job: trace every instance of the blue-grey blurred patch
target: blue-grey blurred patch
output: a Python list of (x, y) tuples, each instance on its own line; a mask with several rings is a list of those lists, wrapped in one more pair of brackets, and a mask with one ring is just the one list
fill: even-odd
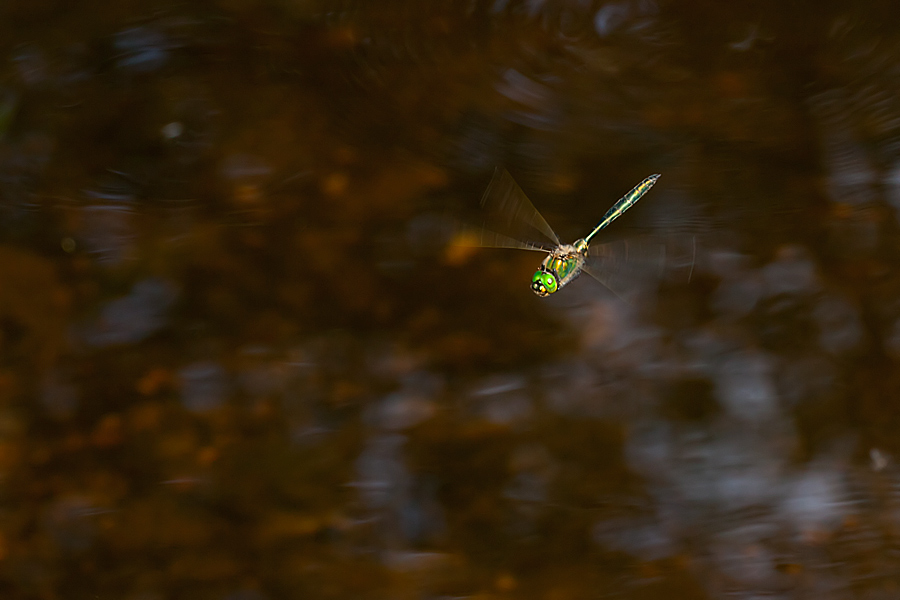
[(139, 26), (121, 31), (115, 35), (114, 46), (119, 53), (116, 58), (117, 65), (121, 68), (138, 72), (147, 72), (154, 71), (162, 67), (167, 62), (171, 45), (169, 40), (162, 32), (143, 26)]
[(750, 272), (741, 277), (722, 281), (716, 290), (711, 303), (718, 314), (729, 317), (741, 317), (750, 313), (756, 306), (763, 293), (763, 282), (756, 272)]
[(618, 3), (609, 3), (599, 9), (595, 15), (594, 20), (594, 26), (597, 33), (602, 37), (608, 36), (621, 26), (630, 16), (630, 10), (629, 3), (624, 2)]
[(509, 99), (513, 101), (533, 109), (541, 109), (552, 101), (553, 91), (543, 83), (524, 75), (516, 69), (508, 69), (503, 74), (501, 80), (496, 85), (497, 91)]
[(864, 336), (864, 332), (861, 319), (855, 306), (851, 304), (846, 300), (836, 296), (830, 295), (822, 298), (815, 307), (813, 314), (819, 326), (819, 340), (823, 348), (833, 354), (840, 354), (852, 351), (860, 345)]
[[(541, 131), (557, 131), (566, 116), (559, 96), (549, 84), (556, 82), (552, 79), (541, 81), (523, 74), (515, 69), (508, 69), (503, 73), (502, 77), (495, 85), (498, 92), (519, 105), (516, 109), (508, 111), (505, 115), (510, 121)], [(540, 142), (533, 146), (527, 144), (521, 148), (523, 155), (536, 159), (546, 152), (545, 144)]]
[(504, 10), (508, 4), (509, 0), (494, 0), (491, 10), (494, 13), (498, 13)]
[(184, 124), (178, 121), (174, 121), (168, 123), (161, 128), (160, 131), (161, 136), (166, 140), (174, 140), (180, 137), (184, 132)]
[(403, 430), (423, 422), (432, 417), (437, 410), (437, 402), (436, 397), (444, 391), (444, 381), (436, 375), (422, 371), (417, 371), (404, 376), (402, 386), (399, 390), (388, 395), (376, 406), (373, 417), (377, 425), (385, 429), (394, 430)]
[(489, 376), (474, 387), (470, 394), (473, 409), (478, 416), (493, 423), (509, 425), (526, 419), (532, 415), (533, 409), (533, 403), (526, 386), (527, 382), (523, 376), (514, 374)]
[[(601, 7), (594, 16), (594, 28), (599, 36), (605, 37), (614, 33), (629, 21), (654, 14), (659, 11), (656, 3), (650, 0), (630, 0), (621, 2), (611, 2)], [(636, 22), (636, 26), (641, 25)]]
[(708, 253), (708, 264), (712, 273), (719, 277), (721, 281), (712, 298), (712, 305), (716, 312), (725, 317), (738, 317), (747, 315), (752, 311), (762, 297), (765, 291), (765, 284), (760, 271), (749, 267), (749, 257), (731, 250), (719, 250)]
[(881, 471), (893, 462), (891, 456), (877, 448), (870, 448), (869, 455), (871, 462), (871, 466), (874, 471)]
[(511, 481), (505, 488), (503, 492), (504, 497), (521, 502), (532, 503), (544, 503), (547, 499), (547, 486), (548, 482), (538, 473), (525, 471), (516, 474)]
[(799, 245), (781, 247), (775, 259), (762, 269), (762, 274), (766, 287), (767, 295), (772, 296), (779, 294), (806, 294), (820, 290), (820, 284), (815, 265), (811, 259), (807, 250)]
[(900, 160), (896, 160), (891, 169), (884, 178), (882, 184), (885, 191), (886, 198), (895, 211), (895, 218), (900, 219)]
[(787, 406), (795, 406), (803, 401), (820, 402), (838, 389), (835, 385), (838, 373), (833, 364), (825, 354), (816, 354), (782, 359), (778, 368), (777, 381), (779, 394)]
[(721, 421), (710, 429), (697, 427), (674, 432), (667, 424), (661, 422), (644, 426), (630, 436), (626, 446), (626, 457), (630, 466), (647, 478), (661, 499), (671, 499), (676, 510), (690, 505), (695, 508), (714, 506), (723, 511), (738, 511), (769, 504), (778, 497), (783, 476), (783, 446), (789, 446), (792, 439), (787, 428), (771, 427), (770, 439), (765, 440), (735, 421)]
[(396, 503), (398, 497), (402, 497), (409, 489), (411, 477), (405, 464), (402, 450), (407, 438), (401, 435), (384, 435), (371, 438), (356, 461), (357, 480), (349, 484), (358, 489), (364, 501), (372, 508), (383, 508)]
[(820, 464), (814, 463), (803, 473), (787, 482), (785, 495), (781, 506), (782, 512), (800, 533), (809, 532), (830, 531), (838, 528), (851, 507), (842, 473), (837, 470), (836, 465), (823, 462)]
[(357, 488), (363, 501), (374, 514), (374, 518), (384, 526), (384, 535), (390, 544), (419, 543), (439, 534), (444, 528), (443, 512), (437, 500), (437, 482), (431, 478), (413, 475), (405, 463), (404, 448), (407, 438), (401, 435), (389, 434), (371, 437), (356, 461), (357, 478), (347, 485)]
[(770, 524), (759, 524), (758, 526), (748, 525), (721, 532), (712, 543), (712, 558), (718, 567), (733, 580), (758, 589), (762, 586), (769, 587), (787, 583), (783, 574), (776, 569), (778, 556), (764, 545), (764, 540), (770, 539), (779, 532)]
[(698, 430), (679, 439), (678, 462), (674, 465), (675, 481), (679, 489), (679, 496), (699, 506), (711, 503), (725, 511), (739, 511), (767, 505), (776, 498), (781, 480), (784, 460), (778, 443), (781, 438), (777, 433), (778, 428), (773, 426), (772, 444), (764, 444), (758, 435), (745, 431), (743, 426), (732, 423), (721, 423), (708, 433)]
[(437, 482), (427, 477), (415, 477), (406, 466), (404, 448), (407, 438), (401, 435), (388, 434), (371, 437), (356, 461), (357, 478), (347, 485), (357, 488), (363, 501), (374, 514), (375, 519), (383, 525), (385, 538), (392, 544), (419, 543), (440, 534), (445, 526), (443, 512), (437, 500)]
[(178, 291), (174, 284), (158, 278), (148, 278), (135, 284), (128, 295), (108, 302), (103, 308), (98, 318), (82, 327), (79, 336), (88, 346), (103, 347), (128, 344), (140, 342), (164, 327), (167, 320), (167, 313), (178, 297)]
[(505, 497), (526, 501), (537, 502), (546, 501), (549, 487), (560, 470), (560, 464), (542, 444), (523, 444), (516, 448), (510, 456), (509, 465), (510, 471), (516, 474), (515, 478), (506, 488), (504, 492)]
[(750, 269), (750, 258), (746, 255), (731, 249), (720, 248), (722, 249), (714, 249), (707, 252), (706, 263), (709, 271), (721, 279), (729, 279), (745, 273)]
[(609, 396), (610, 387), (601, 383), (597, 370), (582, 360), (565, 360), (554, 364), (546, 365), (541, 372), (546, 406), (551, 410), (560, 414), (582, 417), (605, 417), (604, 402)]
[(617, 519), (598, 522), (593, 529), (593, 538), (595, 542), (609, 549), (626, 553), (644, 560), (658, 560), (671, 555), (674, 551), (674, 543), (658, 524), (647, 519)]
[(827, 192), (834, 202), (858, 206), (870, 205), (876, 201), (875, 184), (877, 178), (875, 166), (870, 157), (870, 150), (861, 140), (864, 134), (856, 121), (859, 115), (854, 109), (858, 99), (848, 97), (848, 91), (844, 89), (832, 89), (811, 97), (809, 101), (811, 111), (819, 127), (823, 160), (827, 168)]
[(437, 498), (438, 485), (434, 479), (429, 477), (417, 477), (410, 492), (404, 499), (396, 515), (405, 541), (415, 544), (419, 544), (439, 536), (444, 530), (446, 526), (443, 510)]
[(41, 380), (39, 400), (48, 415), (57, 419), (70, 418), (77, 408), (80, 397), (80, 390), (62, 373), (56, 369), (46, 372)]
[(118, 265), (131, 257), (135, 236), (133, 198), (129, 194), (87, 191), (88, 195), (103, 201), (81, 208), (82, 218), (81, 229), (79, 233), (79, 240), (90, 254), (94, 255), (98, 263), (111, 266)]
[(526, 7), (528, 15), (532, 17), (536, 16), (547, 2), (547, 0), (525, 0), (524, 3)]
[(673, 461), (676, 450), (670, 425), (662, 421), (652, 421), (643, 423), (637, 423), (633, 425), (625, 446), (625, 458), (630, 468), (642, 475), (650, 479), (666, 477), (670, 473), (669, 464)]
[(230, 385), (227, 372), (219, 363), (208, 360), (193, 363), (179, 370), (179, 379), (183, 405), (190, 411), (200, 413), (211, 411), (221, 407), (230, 392)]
[(380, 406), (379, 422), (381, 426), (387, 429), (400, 430), (409, 428), (426, 420), (432, 416), (435, 410), (434, 402), (428, 398), (406, 393), (399, 392), (391, 394), (384, 399)]
[(760, 421), (778, 416), (777, 396), (772, 373), (772, 362), (769, 357), (761, 353), (745, 351), (736, 353), (724, 359), (716, 368), (714, 376), (716, 396), (719, 401), (729, 413), (739, 418), (754, 421)]

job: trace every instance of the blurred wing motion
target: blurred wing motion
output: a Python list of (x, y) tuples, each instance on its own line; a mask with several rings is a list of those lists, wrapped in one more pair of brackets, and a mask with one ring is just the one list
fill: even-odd
[(453, 240), (453, 245), (465, 247), (508, 248), (522, 249), (535, 251), (550, 252), (554, 246), (549, 243), (533, 242), (521, 241), (508, 236), (491, 231), (487, 229), (475, 229), (468, 227), (462, 227)]
[(692, 235), (647, 235), (600, 244), (591, 245), (583, 270), (621, 298), (628, 296), (635, 291), (657, 283), (661, 280), (670, 278), (683, 279), (685, 283), (690, 282), (696, 257), (696, 238)]
[[(484, 245), (488, 247), (507, 247), (531, 249), (546, 249), (561, 245), (558, 237), (511, 176), (505, 169), (497, 168), (492, 179), (481, 200), (481, 206), (487, 218), (486, 228), (499, 230), (498, 237), (492, 241), (486, 236)], [(537, 238), (536, 231), (553, 243), (553, 247), (542, 243)], [(526, 245), (510, 245), (502, 240), (518, 240)]]

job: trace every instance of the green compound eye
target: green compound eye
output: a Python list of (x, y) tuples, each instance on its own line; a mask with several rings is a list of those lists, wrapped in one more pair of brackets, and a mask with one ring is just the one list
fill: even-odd
[(543, 282), (543, 274), (541, 270), (537, 270), (532, 279), (531, 289), (538, 295), (541, 296), (545, 296), (549, 293), (546, 288)]
[(557, 282), (555, 277), (550, 273), (542, 273), (541, 276), (541, 280), (548, 293), (553, 293), (557, 291)]

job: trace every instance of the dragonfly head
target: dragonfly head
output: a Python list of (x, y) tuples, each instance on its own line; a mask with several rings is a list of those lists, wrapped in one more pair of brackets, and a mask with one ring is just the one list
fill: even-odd
[(540, 269), (535, 272), (532, 281), (531, 289), (539, 296), (545, 297), (557, 291), (558, 289), (558, 283), (556, 277), (552, 272)]

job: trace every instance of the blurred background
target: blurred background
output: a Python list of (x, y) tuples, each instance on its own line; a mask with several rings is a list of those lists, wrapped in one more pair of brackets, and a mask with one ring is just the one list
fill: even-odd
[[(900, 105), (900, 16), (894, 2), (649, 0), (204, 0), (192, 2), (8, 0), (0, 6), (0, 596), (5, 599), (247, 600), (310, 599), (892, 599), (900, 597)], [(698, 243), (688, 276), (663, 270), (620, 299), (586, 276), (545, 301), (528, 289), (541, 254), (511, 250), (461, 250), (453, 244), (455, 222), (478, 218), (479, 201), (496, 165), (508, 168), (565, 242), (585, 235), (614, 201), (649, 173), (663, 174), (655, 188), (609, 230), (608, 237), (690, 235)]]

